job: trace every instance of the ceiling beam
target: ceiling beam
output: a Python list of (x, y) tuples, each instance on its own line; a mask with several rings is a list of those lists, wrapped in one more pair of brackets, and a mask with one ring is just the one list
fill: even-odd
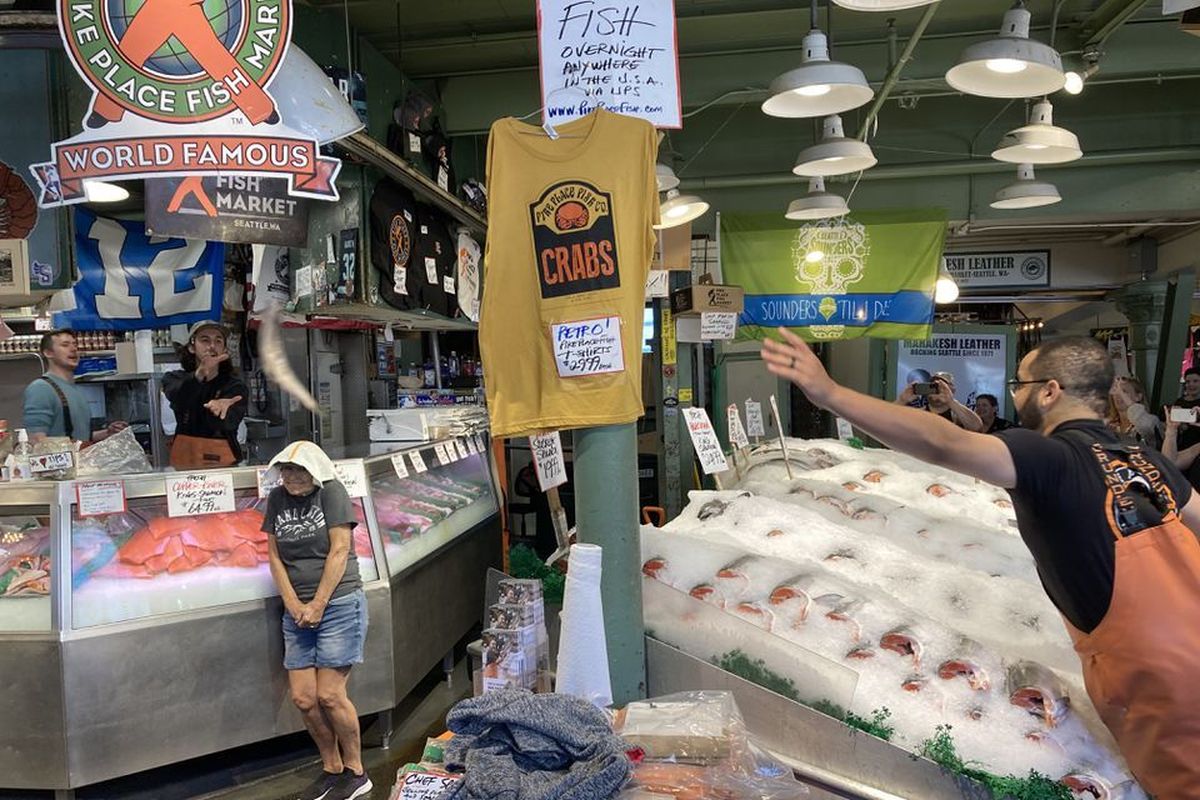
[(898, 81), (904, 68), (910, 60), (917, 45), (940, 6), (941, 2), (936, 2), (926, 8), (921, 18), (899, 57), (891, 67), (866, 116), (863, 121), (858, 134), (859, 140), (866, 141), (870, 127), (880, 110)]
[(1087, 50), (1101, 45), (1122, 25), (1141, 9), (1145, 5), (1147, 0), (1105, 0), (1080, 25), (1082, 36), (1082, 49)]

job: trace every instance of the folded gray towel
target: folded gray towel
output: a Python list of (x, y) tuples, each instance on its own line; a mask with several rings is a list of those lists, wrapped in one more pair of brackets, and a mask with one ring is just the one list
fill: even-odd
[(445, 751), (445, 766), (452, 772), (465, 771), (464, 779), (444, 793), (439, 800), (606, 800), (616, 796), (632, 772), (624, 742), (613, 733), (606, 715), (585, 700), (566, 695), (534, 694), (524, 690), (505, 689), (460, 702), (447, 716), (447, 727), (455, 734)]

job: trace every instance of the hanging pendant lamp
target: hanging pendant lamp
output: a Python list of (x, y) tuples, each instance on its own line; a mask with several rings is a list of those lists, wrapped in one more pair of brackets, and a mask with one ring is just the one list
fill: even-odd
[(667, 192), (667, 198), (660, 207), (661, 223), (653, 227), (657, 229), (671, 228), (693, 221), (709, 211), (710, 205), (700, 197), (693, 195), (682, 195), (676, 188)]
[(809, 182), (809, 190), (804, 196), (791, 202), (785, 214), (786, 219), (807, 221), (832, 218), (846, 215), (850, 210), (844, 198), (839, 195), (825, 191), (824, 178), (820, 177), (813, 177)]
[(1054, 184), (1039, 181), (1035, 178), (1033, 165), (1026, 163), (1018, 166), (1018, 177), (1017, 181), (1004, 187), (997, 192), (990, 206), (996, 209), (1025, 209), (1050, 205), (1060, 202), (1062, 198)]
[(801, 66), (777, 77), (770, 85), (768, 98), (762, 105), (763, 112), (770, 116), (788, 118), (807, 118), (839, 113), (863, 106), (873, 98), (874, 92), (860, 69), (852, 65), (831, 60), (827, 36), (817, 27), (817, 1), (811, 0), (811, 28), (803, 41), (804, 54)]
[(873, 167), (878, 162), (867, 142), (845, 137), (841, 116), (831, 115), (824, 120), (822, 138), (816, 143), (802, 150), (793, 169), (794, 174), (806, 177), (831, 176), (857, 172)]
[(833, 0), (834, 4), (852, 11), (881, 12), (888, 12), (909, 9), (932, 4), (939, 0)]
[(995, 160), (1019, 164), (1053, 164), (1070, 162), (1083, 157), (1076, 134), (1053, 124), (1053, 110), (1050, 102), (1043, 100), (1033, 105), (1031, 110), (1029, 123), (1006, 134), (1000, 141), (992, 155)]
[(1021, 98), (1050, 94), (1063, 88), (1065, 81), (1061, 58), (1056, 50), (1048, 45), (1029, 38), (1031, 14), (1024, 6), (1023, 0), (1017, 0), (1016, 4), (1005, 14), (999, 36), (967, 47), (960, 56), (957, 64), (946, 73), (945, 80), (956, 90), (973, 95), (997, 98)]
[(656, 178), (657, 188), (659, 192), (665, 192), (678, 187), (680, 182), (672, 167), (666, 164), (658, 163), (656, 166)]

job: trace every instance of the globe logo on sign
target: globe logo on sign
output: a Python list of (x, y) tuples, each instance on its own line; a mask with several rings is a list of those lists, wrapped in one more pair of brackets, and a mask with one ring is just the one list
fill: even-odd
[(1040, 256), (1030, 256), (1023, 260), (1020, 267), (1020, 273), (1027, 281), (1036, 281), (1042, 278), (1046, 272), (1046, 263)]
[[(203, 68), (175, 36), (170, 36), (143, 64), (146, 69), (168, 79), (191, 78), (201, 77), (204, 73)], [(243, 7), (240, 0), (204, 0), (200, 4), (207, 20), (221, 45), (229, 52), (234, 52), (242, 31)], [(119, 41), (123, 39), (132, 20), (144, 4), (145, 0), (106, 0), (106, 9), (114, 37)]]

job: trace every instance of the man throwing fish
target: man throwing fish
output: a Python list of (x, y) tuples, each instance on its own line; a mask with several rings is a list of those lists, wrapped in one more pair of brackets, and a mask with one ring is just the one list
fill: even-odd
[(796, 384), (815, 404), (840, 416), (891, 448), (1008, 489), (1013, 502), (1020, 534), (1033, 555), (1045, 591), (1062, 614), (1080, 659), (1088, 693), (1139, 782), (1159, 800), (1195, 799), (1200, 780), (1200, 540), (1200, 500), (1182, 474), (1158, 452), (1124, 444), (1104, 424), (1114, 371), (1104, 346), (1090, 338), (1065, 338), (1042, 344), (1023, 358), (1009, 387), (1023, 427), (990, 435), (968, 432), (937, 416), (864, 395), (834, 383), (813, 351), (792, 332), (780, 328), (781, 341), (765, 340), (761, 353), (769, 371)]

